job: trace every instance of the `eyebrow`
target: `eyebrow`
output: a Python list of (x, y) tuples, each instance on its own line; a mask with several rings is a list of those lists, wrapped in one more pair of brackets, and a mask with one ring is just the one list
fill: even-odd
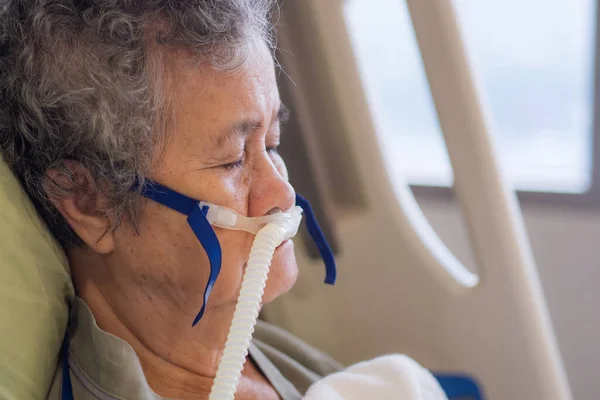
[[(234, 137), (243, 137), (247, 136), (262, 126), (262, 121), (251, 119), (247, 119), (235, 123), (224, 130), (217, 140), (217, 146), (221, 146), (226, 141)], [(278, 123), (282, 124), (289, 121), (291, 113), (288, 107), (281, 103), (275, 119), (272, 124)]]

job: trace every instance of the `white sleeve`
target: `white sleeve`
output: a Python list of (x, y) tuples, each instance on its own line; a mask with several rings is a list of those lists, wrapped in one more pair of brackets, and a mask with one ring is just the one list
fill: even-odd
[(432, 374), (413, 360), (406, 356), (394, 354), (382, 356), (372, 360), (355, 364), (341, 371), (328, 376), (318, 381), (311, 386), (303, 399), (308, 400), (319, 400), (323, 399), (332, 400), (377, 400), (382, 399), (391, 400), (395, 399), (402, 400), (447, 400), (447, 397)]

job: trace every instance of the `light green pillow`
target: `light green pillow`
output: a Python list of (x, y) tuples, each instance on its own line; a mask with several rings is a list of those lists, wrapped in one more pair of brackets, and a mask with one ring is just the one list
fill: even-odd
[(0, 158), (0, 400), (45, 399), (55, 372), (59, 354), (68, 319), (68, 305), (73, 297), (73, 288), (65, 255), (38, 215), (33, 205), (6, 164)]

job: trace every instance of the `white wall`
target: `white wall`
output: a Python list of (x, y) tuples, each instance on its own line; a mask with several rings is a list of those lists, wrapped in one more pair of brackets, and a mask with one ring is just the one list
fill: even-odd
[[(547, 302), (574, 395), (575, 400), (597, 400), (599, 388), (600, 336), (600, 264), (600, 210), (561, 207), (526, 203), (523, 207), (524, 218), (537, 264)], [(428, 199), (420, 199), (421, 207), (442, 239), (464, 263), (473, 264), (460, 213), (456, 204), (447, 201)]]

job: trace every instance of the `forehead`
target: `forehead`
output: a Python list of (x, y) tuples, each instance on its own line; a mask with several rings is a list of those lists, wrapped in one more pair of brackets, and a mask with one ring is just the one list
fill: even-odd
[(257, 40), (249, 48), (247, 57), (243, 63), (235, 69), (224, 71), (219, 71), (207, 65), (190, 66), (183, 57), (173, 60), (172, 84), (169, 96), (174, 115), (175, 128), (171, 139), (179, 141), (212, 141), (228, 126), (233, 122), (246, 119), (262, 121), (271, 117), (274, 111), (279, 105), (279, 94), (277, 89), (274, 66), (270, 51), (265, 43)]

